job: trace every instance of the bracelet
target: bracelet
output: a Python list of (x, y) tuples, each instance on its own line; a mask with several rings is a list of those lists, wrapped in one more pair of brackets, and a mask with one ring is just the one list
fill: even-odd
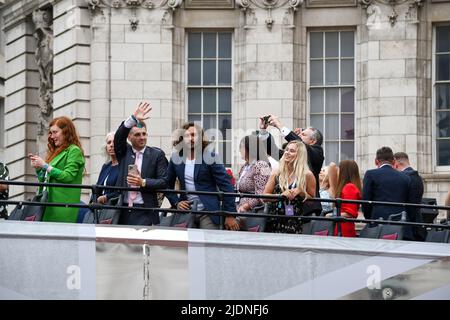
[(49, 166), (47, 163), (45, 163), (42, 168), (46, 171), (48, 170)]
[(131, 115), (132, 119), (136, 122), (136, 126), (139, 128), (142, 128), (143, 127), (142, 125), (133, 114)]

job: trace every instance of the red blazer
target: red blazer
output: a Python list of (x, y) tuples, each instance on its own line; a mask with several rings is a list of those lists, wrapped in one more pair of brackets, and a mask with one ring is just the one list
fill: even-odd
[[(357, 187), (352, 183), (347, 183), (342, 189), (340, 198), (350, 200), (361, 200), (361, 194)], [(341, 224), (342, 237), (356, 237), (355, 224), (352, 222), (345, 222)], [(358, 210), (359, 204), (343, 203), (341, 207), (341, 216), (343, 212), (350, 214), (354, 218), (358, 218)], [(337, 236), (337, 225), (335, 228), (334, 235)]]

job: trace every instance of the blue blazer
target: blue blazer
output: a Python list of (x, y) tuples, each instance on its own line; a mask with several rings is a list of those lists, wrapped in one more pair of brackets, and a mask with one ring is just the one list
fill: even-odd
[[(394, 202), (403, 203), (412, 202), (411, 185), (410, 178), (405, 174), (396, 170), (390, 166), (386, 165), (379, 168), (366, 171), (363, 182), (363, 200)], [(390, 215), (405, 211), (405, 207), (393, 206), (373, 205), (363, 204), (362, 208), (364, 215), (367, 219), (377, 219), (381, 217), (386, 221)], [(415, 221), (414, 213), (411, 209), (407, 209), (407, 221)], [(405, 237), (408, 238), (412, 236), (410, 228), (405, 228)]]
[[(119, 165), (113, 166), (111, 161), (109, 161), (102, 166), (98, 179), (96, 183), (98, 185), (103, 185), (105, 181), (109, 174), (109, 177), (107, 181), (107, 186), (115, 186), (117, 181), (118, 175), (119, 169), (118, 171)], [(119, 192), (116, 190), (106, 189), (102, 189), (100, 195), (106, 195), (107, 199), (109, 200), (112, 198), (119, 196)], [(90, 201), (91, 202), (95, 201), (94, 197), (92, 194)]]
[[(224, 166), (213, 151), (210, 154), (211, 158), (217, 159), (211, 164), (206, 164), (203, 158), (201, 163), (195, 164), (194, 171), (194, 182), (196, 191), (219, 191), (233, 193), (234, 189)], [(169, 162), (166, 179), (168, 188), (173, 189), (175, 185), (176, 177), (180, 182), (180, 190), (186, 190), (185, 179), (185, 161), (179, 161), (182, 159), (178, 153), (174, 153)], [(203, 203), (205, 210), (210, 211), (220, 210), (220, 202), (217, 196), (203, 195), (199, 195), (200, 201)], [(164, 195), (168, 198), (172, 206), (176, 206), (177, 202), (188, 199), (185, 194), (178, 195), (173, 193)], [(224, 197), (223, 203), (225, 211), (234, 212), (236, 211), (235, 205), (233, 197)], [(210, 216), (214, 224), (220, 224), (220, 216)]]

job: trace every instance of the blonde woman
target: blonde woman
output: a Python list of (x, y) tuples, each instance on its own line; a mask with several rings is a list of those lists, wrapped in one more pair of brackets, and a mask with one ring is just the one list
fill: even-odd
[[(337, 185), (337, 180), (338, 172), (336, 164), (332, 162), (327, 166), (323, 167), (319, 175), (319, 180), (320, 188), (319, 190), (320, 198), (330, 199), (331, 198), (335, 198), (335, 194)], [(330, 202), (321, 202), (322, 207), (322, 211), (328, 213), (332, 212), (334, 207), (334, 203)]]
[[(265, 194), (279, 194), (284, 196), (285, 200), (273, 202), (271, 208), (270, 212), (276, 215), (293, 215), (298, 216), (303, 214), (302, 205), (303, 201), (308, 198), (314, 197), (316, 188), (316, 180), (307, 163), (307, 151), (305, 145), (300, 141), (290, 141), (287, 145), (280, 161), (280, 166), (278, 171), (271, 175), (264, 191)], [(266, 228), (268, 232), (283, 233), (301, 233), (301, 221), (298, 219), (288, 219), (284, 218), (278, 219), (272, 218), (268, 220)]]
[[(106, 135), (105, 142), (106, 144), (104, 148), (107, 160), (107, 161), (102, 167), (96, 184), (106, 186), (115, 186), (117, 181), (119, 170), (118, 161), (115, 154), (114, 145), (114, 140), (115, 132), (111, 132)], [(120, 194), (117, 190), (105, 189), (100, 189), (101, 192), (95, 200), (93, 194), (90, 202), (96, 202), (101, 204), (105, 204), (112, 198), (116, 197)]]

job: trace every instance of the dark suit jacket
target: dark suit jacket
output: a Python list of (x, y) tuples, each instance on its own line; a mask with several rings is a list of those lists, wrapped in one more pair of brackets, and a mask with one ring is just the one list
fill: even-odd
[[(217, 159), (211, 164), (205, 163), (204, 158), (201, 163), (195, 164), (194, 171), (194, 182), (196, 191), (209, 191), (215, 192), (219, 190), (223, 192), (233, 193), (234, 189), (224, 166), (218, 159), (216, 153), (210, 152), (210, 159)], [(180, 182), (180, 190), (186, 190), (185, 179), (185, 162), (182, 156), (178, 153), (174, 153), (171, 158), (169, 164), (166, 177), (168, 189), (174, 189), (176, 177)], [(220, 210), (220, 202), (218, 197), (213, 195), (199, 195), (200, 200), (203, 204), (206, 211), (213, 211)], [(236, 209), (233, 197), (224, 197), (223, 203), (225, 211), (236, 212)], [(177, 202), (188, 199), (185, 194), (177, 195), (172, 193), (166, 195), (172, 206), (176, 206)], [(214, 224), (220, 224), (220, 216), (210, 216)]]
[[(399, 172), (390, 166), (386, 165), (379, 168), (366, 171), (363, 182), (363, 200), (393, 202), (404, 203), (411, 202), (411, 182), (409, 177), (401, 172)], [(385, 220), (388, 220), (389, 215), (398, 213), (405, 211), (404, 207), (376, 205), (363, 204), (362, 208), (365, 218), (370, 219), (377, 219), (381, 217)], [(414, 221), (415, 219), (413, 212), (409, 209), (407, 209), (407, 221)], [(412, 228), (405, 228), (405, 238), (412, 239)]]
[[(403, 169), (402, 173), (406, 174), (410, 178), (411, 186), (410, 198), (410, 202), (413, 203), (421, 204), (424, 191), (424, 187), (422, 178), (420, 176), (417, 171), (410, 167)], [(419, 208), (408, 208), (411, 212), (411, 222), (423, 222), (422, 216)], [(425, 241), (426, 234), (423, 228), (414, 228), (414, 239), (416, 240)]]
[[(152, 208), (158, 207), (157, 195), (154, 191), (157, 189), (166, 189), (166, 182), (165, 178), (167, 169), (168, 162), (163, 151), (159, 148), (147, 146), (143, 155), (142, 164), (141, 177), (146, 179), (146, 187), (139, 190), (141, 192), (145, 207)], [(124, 122), (123, 121), (115, 133), (114, 142), (114, 147), (117, 158), (119, 162), (119, 171), (116, 186), (129, 187), (126, 180), (128, 173), (128, 165), (135, 163), (135, 155), (130, 144), (127, 143), (127, 138), (131, 129), (124, 126)], [(159, 224), (159, 217), (157, 212), (155, 212), (150, 214), (152, 215), (153, 224)], [(121, 192), (125, 196), (126, 192)]]
[(407, 175), (410, 179), (411, 183), (411, 203), (415, 203), (420, 204), (422, 201), (422, 199), (424, 191), (424, 187), (422, 178), (420, 176), (417, 171), (410, 167), (406, 168), (402, 171), (402, 172)]
[[(315, 178), (316, 182), (316, 197), (320, 197), (319, 192), (320, 187), (319, 184), (319, 174), (321, 170), (324, 161), (323, 150), (322, 146), (316, 145), (311, 145), (305, 144), (307, 151), (308, 159), (308, 163), (311, 170)], [(267, 153), (276, 159), (276, 156), (282, 157), (283, 153), (283, 150), (278, 148), (275, 143), (273, 136), (269, 134), (269, 138), (267, 140)], [(288, 142), (296, 140), (300, 140), (301, 142), (301, 137), (291, 131), (285, 138)]]
[[(112, 162), (110, 161), (103, 165), (98, 178), (96, 185), (103, 185), (105, 181), (105, 180), (108, 176), (108, 179), (106, 185), (109, 186), (115, 186), (117, 181), (118, 173), (118, 166), (112, 166)], [(97, 196), (98, 197), (101, 195), (106, 195), (107, 199), (109, 200), (119, 195), (119, 192), (117, 190), (105, 189), (101, 189), (100, 192)], [(97, 199), (94, 199), (94, 195), (92, 195), (90, 201), (91, 202), (93, 202)]]

